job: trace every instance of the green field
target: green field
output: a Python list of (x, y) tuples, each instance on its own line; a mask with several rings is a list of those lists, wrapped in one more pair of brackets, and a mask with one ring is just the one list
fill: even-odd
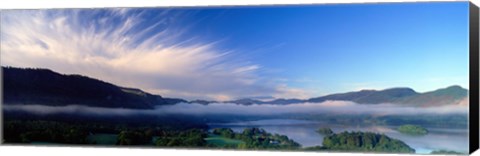
[(209, 134), (207, 138), (204, 139), (207, 141), (207, 144), (210, 144), (221, 147), (226, 146), (235, 146), (241, 143), (244, 143), (244, 141), (233, 139), (226, 138), (218, 135), (210, 134)]
[(87, 141), (90, 143), (94, 143), (100, 145), (115, 145), (117, 142), (117, 134), (102, 134), (101, 133), (97, 134), (90, 135), (87, 137)]

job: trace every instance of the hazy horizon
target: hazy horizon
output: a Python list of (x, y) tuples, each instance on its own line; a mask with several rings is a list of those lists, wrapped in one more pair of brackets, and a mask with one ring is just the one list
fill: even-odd
[(326, 102), (315, 103), (307, 102), (284, 105), (268, 104), (259, 104), (245, 105), (229, 103), (213, 103), (207, 105), (195, 103), (180, 103), (173, 105), (158, 106), (154, 109), (142, 109), (112, 108), (92, 107), (72, 104), (65, 106), (50, 106), (30, 104), (31, 105), (7, 105), (3, 106), (4, 111), (23, 111), (39, 115), (43, 115), (64, 113), (80, 115), (118, 116), (145, 115), (168, 115), (175, 114), (198, 115), (246, 115), (250, 116), (265, 115), (301, 114), (318, 114), (341, 115), (374, 115), (378, 116), (393, 115), (404, 115), (435, 114), (439, 115), (458, 114), (468, 114), (468, 105), (455, 104), (435, 107), (428, 107), (420, 109), (414, 106), (407, 106), (395, 104), (387, 104), (389, 103), (370, 105), (372, 104), (359, 104), (349, 101), (324, 101)]

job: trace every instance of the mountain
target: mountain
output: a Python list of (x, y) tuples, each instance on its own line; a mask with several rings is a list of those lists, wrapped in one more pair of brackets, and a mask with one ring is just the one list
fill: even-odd
[(282, 105), (300, 103), (305, 102), (304, 100), (296, 99), (286, 99), (280, 98), (282, 99), (276, 99), (268, 101), (264, 101), (253, 99), (247, 98), (244, 98), (235, 100), (227, 101), (215, 101), (199, 100), (195, 100), (188, 102), (191, 103), (196, 103), (206, 105), (212, 103), (230, 103), (244, 105), (263, 104), (269, 104)]
[(244, 105), (261, 104), (270, 104), (281, 105), (301, 103), (307, 102), (318, 103), (329, 101), (351, 101), (360, 104), (377, 104), (388, 103), (405, 105), (422, 107), (426, 107), (457, 104), (462, 105), (468, 104), (468, 90), (456, 85), (424, 93), (419, 93), (410, 88), (393, 88), (382, 90), (362, 90), (354, 92), (341, 93), (328, 95), (304, 100), (300, 99), (276, 99), (268, 101), (263, 101), (247, 98), (235, 100), (219, 102), (215, 101), (196, 100), (189, 103), (209, 104), (210, 103), (231, 103)]
[(304, 100), (296, 99), (286, 99), (280, 98), (282, 99), (277, 99), (265, 102), (265, 103), (272, 104), (279, 104), (283, 105), (296, 103), (300, 103), (304, 102)]
[(411, 105), (425, 107), (444, 105), (455, 104), (461, 104), (467, 97), (468, 99), (468, 90), (456, 85), (445, 88), (444, 88), (429, 92), (425, 92), (425, 93), (407, 97), (395, 100), (394, 103), (406, 104)]
[(437, 106), (455, 104), (462, 104), (468, 96), (468, 90), (456, 85), (440, 89), (433, 91), (422, 93), (416, 93), (413, 89), (407, 88), (394, 88), (377, 91), (378, 90), (363, 90), (356, 92), (352, 92), (337, 94), (333, 94), (325, 96), (309, 99), (305, 101), (309, 102), (323, 102), (329, 100), (335, 100), (352, 101), (361, 104), (371, 104), (390, 103), (424, 107)]
[(246, 98), (242, 98), (244, 99), (240, 99), (231, 101), (225, 101), (225, 103), (229, 103), (240, 104), (245, 105), (260, 104), (264, 104), (264, 102), (263, 101)]
[(99, 80), (79, 75), (66, 75), (57, 73), (47, 69), (39, 69), (25, 68), (27, 69), (8, 67), (2, 67), (3, 73), (3, 103), (8, 105), (11, 104), (37, 104), (53, 106), (62, 106), (75, 104), (80, 105), (99, 107), (118, 108), (148, 109), (152, 109), (157, 105), (167, 105), (186, 101), (181, 99), (165, 98), (158, 95), (153, 95), (138, 89), (121, 87)]
[(329, 100), (335, 100), (352, 101), (361, 104), (374, 104), (394, 102), (394, 101), (407, 97), (414, 96), (420, 94), (409, 88), (390, 88), (392, 89), (380, 90), (382, 91), (370, 90), (363, 90), (356, 92), (350, 92), (346, 93), (334, 94), (329, 95), (315, 98), (308, 99), (307, 101), (310, 102), (323, 102)]
[(216, 101), (212, 101), (202, 100), (196, 99), (198, 100), (194, 100), (187, 102), (190, 103), (195, 103), (200, 104), (207, 105), (211, 103), (219, 103)]

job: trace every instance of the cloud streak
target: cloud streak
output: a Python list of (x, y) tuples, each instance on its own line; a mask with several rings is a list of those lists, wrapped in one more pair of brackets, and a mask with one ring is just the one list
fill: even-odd
[(288, 95), (288, 97), (305, 97), (306, 92), (280, 84), (265, 83), (257, 71), (263, 67), (257, 64), (249, 63), (241, 58), (236, 58), (235, 50), (221, 50), (216, 47), (223, 41), (202, 41), (199, 36), (191, 35), (188, 27), (177, 26), (186, 13), (164, 9), (77, 9), (55, 10), (17, 10), (3, 11), (1, 15), (1, 41), (2, 53), (1, 62), (3, 66), (30, 67), (48, 68), (62, 73), (87, 75), (123, 86), (136, 87), (165, 96), (192, 99), (199, 98), (203, 99), (228, 100), (239, 97), (274, 95)]

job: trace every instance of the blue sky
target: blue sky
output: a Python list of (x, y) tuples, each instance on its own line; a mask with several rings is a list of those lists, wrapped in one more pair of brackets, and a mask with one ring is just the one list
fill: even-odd
[(468, 89), (468, 2), (445, 2), (441, 3), (401, 3), (277, 6), (264, 6), (177, 8), (67, 10), (54, 10), (6, 11), (2, 14), (2, 65), (49, 68), (62, 73), (83, 74), (124, 86), (135, 87), (162, 95), (192, 99), (198, 98), (223, 100), (247, 97), (260, 97), (267, 96), (290, 98), (302, 98), (363, 89), (382, 89), (394, 87), (410, 87), (420, 92), (429, 91), (453, 85), (459, 85)]

